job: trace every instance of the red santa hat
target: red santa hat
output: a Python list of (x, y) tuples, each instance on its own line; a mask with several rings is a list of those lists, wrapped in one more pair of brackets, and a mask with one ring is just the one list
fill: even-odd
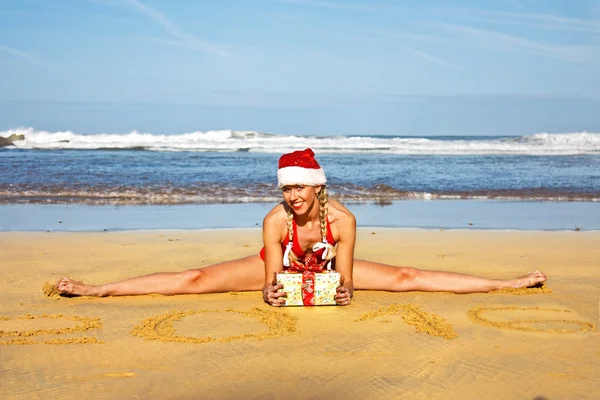
[(282, 188), (285, 186), (298, 185), (315, 186), (324, 185), (326, 181), (325, 173), (314, 157), (314, 152), (310, 148), (300, 151), (296, 151), (282, 155), (279, 160), (277, 175), (278, 181), (278, 187)]

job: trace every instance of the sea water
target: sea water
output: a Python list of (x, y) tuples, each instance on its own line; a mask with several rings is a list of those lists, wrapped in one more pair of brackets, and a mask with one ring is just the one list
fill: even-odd
[[(513, 210), (533, 202), (537, 208), (548, 208), (548, 203), (576, 203), (589, 205), (574, 207), (568, 212), (596, 218), (600, 213), (600, 134), (586, 132), (553, 134), (545, 133), (523, 136), (441, 136), (427, 137), (389, 136), (300, 136), (229, 130), (172, 134), (130, 132), (121, 134), (88, 134), (68, 132), (44, 132), (28, 128), (0, 132), (4, 138), (14, 133), (25, 135), (25, 140), (15, 142), (15, 146), (0, 148), (0, 204), (11, 205), (92, 205), (110, 207), (127, 205), (174, 206), (185, 205), (258, 204), (261, 212), (281, 200), (281, 192), (276, 186), (277, 160), (282, 153), (309, 147), (315, 151), (317, 159), (326, 172), (329, 194), (348, 204), (384, 207), (388, 216), (371, 222), (380, 226), (429, 226), (430, 221), (406, 223), (406, 216), (396, 222), (389, 216), (403, 213), (393, 208), (400, 202), (434, 200), (436, 211), (459, 203), (455, 208), (468, 210), (474, 204), (485, 209), (504, 202)], [(6, 229), (6, 223), (7, 207), (0, 208), (0, 229)], [(250, 226), (256, 222), (248, 220), (238, 225)], [(183, 220), (178, 227), (188, 227)], [(204, 227), (220, 225), (212, 222)]]

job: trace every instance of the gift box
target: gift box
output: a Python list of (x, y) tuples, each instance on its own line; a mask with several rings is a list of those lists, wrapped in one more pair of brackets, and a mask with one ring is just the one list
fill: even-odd
[(285, 272), (277, 274), (277, 283), (283, 285), (283, 289), (279, 289), (287, 294), (285, 306), (305, 306), (328, 305), (335, 305), (336, 288), (340, 285), (340, 273), (330, 271), (316, 272), (305, 271), (303, 272)]

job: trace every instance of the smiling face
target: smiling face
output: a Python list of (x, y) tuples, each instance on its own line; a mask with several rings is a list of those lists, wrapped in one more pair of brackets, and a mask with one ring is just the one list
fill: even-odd
[(311, 186), (291, 185), (282, 187), (283, 196), (285, 201), (297, 215), (302, 215), (310, 212), (314, 204), (318, 194), (321, 189), (321, 186)]

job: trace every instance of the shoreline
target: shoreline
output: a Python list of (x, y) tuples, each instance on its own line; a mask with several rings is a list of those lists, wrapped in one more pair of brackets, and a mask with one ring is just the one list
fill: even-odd
[[(383, 205), (351, 203), (345, 205), (356, 215), (358, 227), (374, 227), (440, 229), (564, 231), (576, 230), (587, 231), (600, 231), (600, 203), (491, 200), (405, 200)], [(15, 231), (127, 231), (179, 229), (183, 230), (261, 227), (263, 218), (277, 203), (218, 204), (198, 205), (142, 205), (130, 206), (82, 205), (42, 205), (20, 204), (0, 205), (0, 232)]]

